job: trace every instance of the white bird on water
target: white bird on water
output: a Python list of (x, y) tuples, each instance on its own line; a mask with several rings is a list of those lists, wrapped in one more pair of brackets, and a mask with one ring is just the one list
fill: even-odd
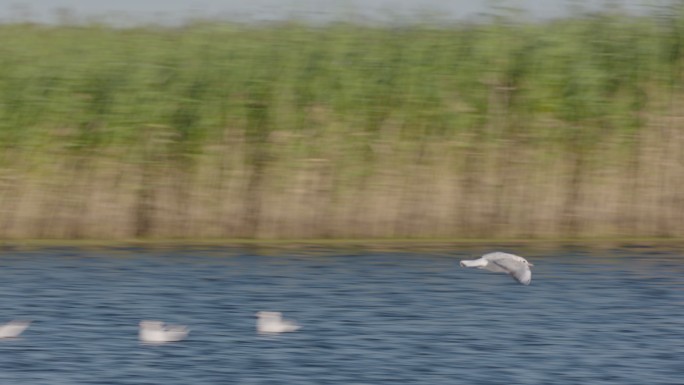
[(14, 320), (0, 326), (0, 338), (16, 338), (29, 327), (31, 321), (18, 320)]
[(180, 341), (186, 338), (190, 330), (186, 326), (174, 325), (166, 325), (160, 321), (144, 320), (140, 322), (139, 335), (140, 342), (151, 343), (163, 343)]
[(293, 332), (299, 329), (299, 325), (292, 321), (283, 319), (282, 317), (282, 313), (279, 312), (263, 311), (256, 312), (257, 318), (257, 331), (260, 333), (272, 333)]
[(501, 252), (493, 252), (484, 255), (478, 259), (474, 260), (463, 260), (459, 263), (461, 267), (473, 267), (494, 272), (501, 272), (509, 274), (517, 281), (525, 285), (530, 285), (532, 274), (530, 268), (534, 266), (533, 264), (528, 262), (525, 258), (513, 254)]

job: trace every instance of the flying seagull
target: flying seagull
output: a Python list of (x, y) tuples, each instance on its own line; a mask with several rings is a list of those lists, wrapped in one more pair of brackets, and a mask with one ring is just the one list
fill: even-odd
[(140, 322), (139, 337), (140, 341), (146, 343), (158, 343), (175, 342), (180, 341), (186, 338), (189, 332), (188, 327), (177, 325), (166, 325), (160, 321), (144, 320)]
[(484, 255), (478, 259), (474, 260), (463, 260), (459, 263), (461, 267), (474, 267), (487, 270), (494, 272), (500, 272), (507, 273), (513, 277), (516, 281), (525, 285), (529, 285), (531, 281), (531, 272), (530, 267), (535, 266), (525, 259), (517, 255), (501, 252), (493, 252)]
[(281, 312), (260, 311), (256, 313), (258, 318), (257, 323), (257, 331), (260, 333), (273, 333), (292, 332), (297, 330), (301, 327), (294, 322), (289, 320), (283, 320)]

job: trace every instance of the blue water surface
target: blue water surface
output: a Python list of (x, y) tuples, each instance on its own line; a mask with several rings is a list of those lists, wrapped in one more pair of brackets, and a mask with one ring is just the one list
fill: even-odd
[[(522, 286), (506, 275), (458, 267), (459, 259), (497, 249), (401, 252), (331, 251), (311, 253), (294, 250), (262, 252), (248, 249), (96, 249), (48, 248), (0, 253), (0, 324), (17, 318), (34, 321), (20, 338), (0, 340), (0, 384), (396, 384), (684, 384), (684, 258), (676, 251), (659, 251), (651, 248), (603, 250), (562, 249), (551, 252), (519, 252), (535, 264), (531, 286)], [(190, 326), (191, 332), (186, 341), (157, 346), (141, 344), (137, 338), (138, 324), (143, 318)], [(280, 311), (303, 326), (298, 332), (270, 336), (256, 334), (254, 313), (260, 310)]]

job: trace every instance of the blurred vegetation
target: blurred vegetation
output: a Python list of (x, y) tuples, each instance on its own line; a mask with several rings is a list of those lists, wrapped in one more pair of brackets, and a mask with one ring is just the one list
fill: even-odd
[[(97, 24), (52, 26), (21, 23), (0, 25), (0, 202), (5, 218), (0, 229), (6, 237), (88, 237), (209, 236), (232, 237), (478, 236), (677, 235), (684, 225), (683, 213), (670, 211), (682, 204), (679, 179), (673, 179), (683, 164), (677, 149), (658, 151), (659, 144), (680, 143), (677, 121), (682, 105), (682, 64), (684, 57), (684, 3), (676, 2), (641, 17), (611, 10), (545, 22), (523, 22), (515, 13), (495, 9), (487, 21), (475, 23), (418, 23), (380, 26), (349, 22), (314, 25), (292, 21), (266, 24), (195, 22), (182, 27), (143, 26), (126, 29)], [(607, 201), (617, 202), (609, 213), (597, 214), (589, 207)], [(597, 175), (602, 175), (605, 193), (593, 192)], [(650, 217), (654, 223), (645, 227), (626, 225)], [(659, 175), (651, 182), (639, 183), (644, 174)], [(545, 196), (553, 196), (544, 208), (538, 208)], [(658, 210), (670, 210), (664, 218)]]

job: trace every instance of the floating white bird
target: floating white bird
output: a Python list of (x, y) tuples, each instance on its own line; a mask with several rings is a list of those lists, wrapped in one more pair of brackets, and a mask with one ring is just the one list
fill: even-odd
[(525, 285), (530, 285), (532, 273), (530, 267), (535, 266), (522, 257), (512, 254), (501, 252), (493, 252), (484, 255), (480, 258), (475, 260), (462, 260), (459, 266), (466, 267), (474, 267), (487, 270), (494, 272), (500, 272), (507, 273), (512, 276), (515, 280)]
[(18, 337), (21, 333), (29, 327), (31, 321), (18, 320), (14, 320), (0, 326), (0, 338), (14, 338)]
[(140, 341), (147, 343), (158, 343), (175, 342), (180, 341), (186, 338), (189, 332), (188, 327), (177, 325), (166, 325), (160, 321), (144, 320), (140, 322), (139, 337)]
[(301, 327), (294, 322), (289, 320), (283, 320), (281, 312), (260, 311), (256, 313), (258, 318), (257, 323), (257, 331), (261, 333), (273, 333), (292, 332), (297, 330)]

